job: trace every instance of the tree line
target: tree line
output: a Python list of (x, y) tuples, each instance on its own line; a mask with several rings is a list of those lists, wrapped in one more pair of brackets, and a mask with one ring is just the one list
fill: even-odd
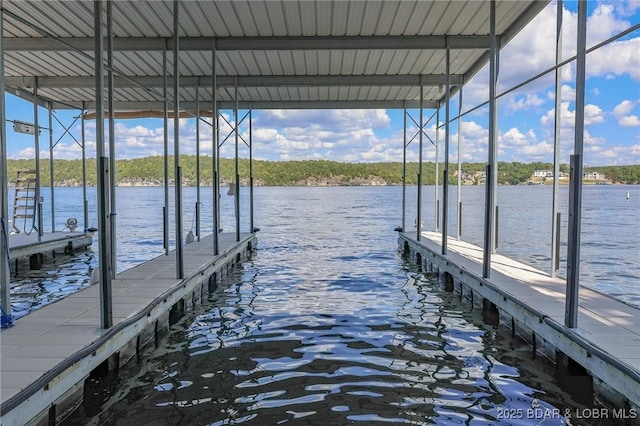
[[(346, 163), (324, 160), (282, 161), (253, 160), (254, 185), (277, 186), (292, 186), (310, 184), (322, 180), (331, 184), (350, 184), (356, 181), (361, 182), (374, 179), (388, 185), (402, 184), (403, 166), (402, 162), (366, 163)], [(136, 159), (121, 159), (116, 161), (116, 183), (121, 184), (163, 185), (164, 180), (164, 158), (159, 155)], [(498, 183), (515, 185), (527, 182), (536, 170), (552, 170), (552, 164), (541, 162), (524, 163), (518, 162), (498, 162)], [(54, 179), (56, 186), (73, 186), (82, 184), (82, 160), (54, 159)], [(640, 165), (587, 167), (585, 171), (596, 171), (604, 174), (610, 182), (636, 184), (640, 183)], [(196, 156), (183, 155), (181, 159), (182, 179), (183, 185), (195, 185), (197, 180)], [(9, 159), (7, 173), (10, 184), (14, 182), (18, 170), (35, 169), (35, 160)], [(220, 179), (223, 184), (235, 180), (235, 159), (220, 158)], [(200, 160), (200, 185), (212, 185), (212, 157), (202, 156)], [(436, 166), (434, 162), (423, 162), (422, 181), (424, 185), (434, 185)], [(476, 176), (486, 169), (484, 163), (465, 163), (461, 165), (462, 173)], [(238, 173), (243, 184), (248, 184), (250, 163), (248, 159), (238, 159)], [(96, 185), (96, 159), (86, 159), (86, 176), (89, 185)], [(406, 184), (416, 184), (418, 177), (418, 163), (406, 163)], [(50, 164), (47, 158), (40, 163), (41, 183), (44, 187), (50, 185)], [(457, 181), (457, 164), (450, 164), (448, 176), (449, 182), (454, 185)], [(174, 160), (171, 155), (168, 160), (169, 181), (173, 184), (174, 174)], [(444, 163), (439, 163), (439, 183), (443, 180)], [(569, 164), (563, 164), (559, 167), (562, 172), (569, 173)]]

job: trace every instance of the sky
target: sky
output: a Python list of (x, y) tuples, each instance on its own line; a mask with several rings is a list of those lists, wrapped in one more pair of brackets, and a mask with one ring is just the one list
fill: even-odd
[[(320, 159), (348, 162), (376, 162), (403, 161), (403, 110), (378, 109), (374, 110), (257, 110), (252, 112), (253, 159), (278, 161)], [(640, 164), (640, 29), (587, 55), (584, 150), (584, 166)], [(498, 104), (498, 161), (552, 162), (555, 96), (554, 73), (550, 73), (500, 98)], [(500, 52), (499, 93), (553, 66), (555, 59), (556, 4), (554, 0), (520, 33)], [(588, 1), (587, 48), (596, 44), (640, 22), (640, 0), (624, 1)], [(163, 154), (163, 125), (160, 119), (116, 120), (116, 158), (136, 158)], [(457, 119), (450, 124), (450, 162), (456, 162), (458, 157), (458, 133), (461, 127), (460, 150), (462, 162), (487, 162), (488, 108), (483, 107), (463, 116), (461, 126)], [(562, 67), (560, 161), (568, 164), (574, 143), (575, 89), (575, 61)], [(79, 121), (70, 127), (71, 135), (63, 133), (79, 112), (55, 111), (62, 124), (53, 121), (54, 158), (81, 159), (81, 149), (72, 137), (79, 141), (81, 132)], [(466, 111), (488, 100), (488, 65), (463, 87), (462, 111)], [(564, 1), (563, 60), (576, 53), (577, 2)], [(34, 136), (17, 134), (7, 125), (8, 159), (35, 158)], [(33, 106), (7, 93), (7, 119), (33, 122)], [(181, 154), (196, 154), (195, 119), (180, 121)], [(211, 155), (211, 127), (204, 122), (200, 127), (201, 154)], [(95, 156), (95, 122), (86, 121), (87, 156)], [(49, 158), (49, 133), (43, 130), (40, 138), (41, 158)], [(423, 159), (432, 162), (436, 157), (436, 148), (426, 138)], [(233, 158), (234, 142), (232, 137), (221, 146), (221, 157)], [(418, 161), (418, 145), (413, 141), (407, 148), (407, 161)], [(436, 141), (435, 117), (424, 127), (431, 140)], [(438, 157), (441, 162), (444, 156), (444, 128), (440, 128)], [(451, 118), (456, 117), (459, 106), (457, 94), (451, 103)], [(47, 112), (41, 109), (39, 113), (40, 126), (48, 127)], [(221, 139), (225, 138), (232, 128), (221, 120)], [(248, 140), (248, 119), (239, 126), (244, 139)], [(169, 140), (172, 147), (173, 120), (169, 120)], [(409, 139), (417, 133), (416, 125), (408, 128)], [(231, 111), (221, 111), (228, 121), (233, 122)], [(248, 157), (247, 147), (242, 144), (240, 157)], [(424, 110), (425, 122), (435, 110)], [(410, 110), (412, 117), (418, 122), (418, 110)], [(440, 114), (441, 125), (444, 118), (443, 108)], [(240, 111), (241, 119), (247, 111)]]

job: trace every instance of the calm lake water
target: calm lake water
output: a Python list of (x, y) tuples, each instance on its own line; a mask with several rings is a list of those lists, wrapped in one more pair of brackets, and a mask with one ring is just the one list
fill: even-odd
[[(425, 276), (399, 255), (394, 227), (400, 226), (401, 187), (337, 187), (329, 188), (255, 188), (255, 225), (260, 227), (258, 249), (252, 259), (236, 269), (200, 307), (185, 316), (156, 347), (146, 348), (148, 354), (122, 368), (112, 397), (76, 413), (66, 424), (170, 425), (281, 424), (323, 425), (364, 424), (532, 424), (531, 419), (519, 422), (513, 416), (534, 408), (541, 425), (566, 424), (562, 412), (598, 406), (588, 385), (559, 377), (554, 365), (504, 330), (484, 323), (480, 313), (457, 295), (443, 292), (434, 277)], [(582, 284), (613, 294), (629, 303), (640, 304), (638, 253), (640, 248), (639, 215), (640, 187), (595, 186), (584, 189)], [(551, 212), (549, 187), (499, 187), (500, 251), (548, 271)], [(163, 188), (118, 188), (118, 271), (163, 253), (161, 229)], [(89, 252), (70, 257), (67, 262), (18, 280), (17, 288), (32, 288), (25, 310), (87, 285), (88, 270), (96, 265), (96, 254)], [(464, 187), (463, 192), (463, 238), (481, 244), (483, 187)], [(57, 191), (57, 204), (68, 211), (56, 215), (62, 225), (69, 216), (81, 217), (81, 189), (67, 188)], [(232, 198), (223, 195), (222, 227), (231, 232), (234, 224)], [(185, 189), (184, 227), (190, 230), (196, 189)], [(424, 229), (433, 229), (432, 187), (425, 188)], [(415, 187), (408, 189), (407, 229), (414, 225)], [(210, 216), (211, 188), (203, 189), (203, 218)], [(243, 230), (248, 230), (248, 203), (244, 189), (241, 214)], [(211, 219), (206, 219), (203, 233), (211, 233)], [(566, 188), (562, 188), (562, 209), (566, 210)], [(613, 424), (585, 421), (578, 424)]]
[[(581, 258), (581, 284), (640, 307), (640, 197), (640, 186), (608, 185), (584, 186)], [(392, 253), (396, 250), (396, 236), (392, 229), (401, 225), (401, 187), (334, 187), (330, 188), (255, 188), (255, 225), (263, 229), (259, 234), (260, 245), (275, 232), (290, 232), (300, 241), (306, 240), (322, 221), (313, 218), (321, 214), (321, 219), (342, 213), (353, 196), (361, 197), (366, 201), (352, 213), (364, 223), (376, 223), (365, 235), (351, 235), (351, 229), (345, 229), (347, 239), (365, 238), (376, 244), (385, 241)], [(550, 271), (551, 212), (552, 190), (551, 186), (501, 186), (498, 190), (498, 202), (500, 207), (498, 251), (545, 271)], [(123, 188), (117, 190), (118, 234), (117, 268), (119, 273), (165, 252), (162, 246), (162, 209), (164, 197), (163, 188)], [(91, 268), (97, 267), (97, 237), (91, 251), (57, 258), (42, 270), (22, 272), (12, 283), (13, 311), (16, 318), (88, 285)], [(462, 239), (483, 246), (484, 186), (462, 187), (463, 218)], [(56, 188), (56, 230), (62, 230), (68, 217), (76, 217), (82, 228), (82, 188)], [(566, 268), (567, 211), (568, 187), (562, 186), (560, 190), (560, 209), (562, 217), (560, 276), (564, 276)], [(185, 232), (195, 228), (195, 214), (196, 188), (185, 188), (183, 216)], [(434, 187), (424, 187), (423, 229), (435, 230)], [(208, 235), (212, 232), (211, 188), (201, 188), (202, 212), (202, 235)], [(221, 225), (227, 232), (234, 232), (235, 223), (232, 199), (222, 188)], [(416, 187), (407, 187), (406, 230), (415, 230)], [(249, 204), (247, 190), (243, 188), (241, 202), (242, 231), (248, 231)], [(457, 203), (454, 186), (450, 191), (450, 235), (456, 235), (455, 207)], [(97, 225), (94, 188), (89, 188), (89, 226)], [(51, 230), (50, 197), (47, 188), (42, 191), (45, 198), (44, 231)], [(303, 200), (307, 193), (323, 193), (322, 206), (305, 205)], [(334, 239), (333, 225), (317, 231)], [(174, 213), (171, 206), (169, 214), (172, 222)], [(172, 239), (175, 227), (171, 224), (170, 229)], [(273, 205), (280, 198), (284, 204)], [(327, 207), (328, 213), (318, 207)], [(169, 194), (173, 200), (173, 187)]]

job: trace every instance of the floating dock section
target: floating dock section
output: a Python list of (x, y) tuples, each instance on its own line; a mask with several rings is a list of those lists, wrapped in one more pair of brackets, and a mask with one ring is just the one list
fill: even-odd
[(503, 324), (532, 345), (534, 351), (538, 351), (556, 361), (559, 368), (565, 367), (569, 370), (591, 376), (594, 389), (614, 404), (632, 409), (637, 413), (640, 407), (640, 310), (611, 297), (584, 287), (580, 289), (578, 323), (577, 328), (569, 328), (564, 325), (565, 315), (565, 281), (549, 275), (530, 266), (498, 254), (493, 255), (491, 279), (483, 278), (483, 253), (481, 248), (452, 238), (447, 239), (448, 250), (446, 255), (441, 254), (441, 233), (422, 232), (420, 241), (416, 239), (416, 234), (399, 233), (400, 248), (427, 272), (437, 272), (448, 291), (458, 291), (475, 306), (482, 309), (485, 318), (494, 318), (496, 324)]
[(124, 272), (112, 280), (113, 306), (113, 326), (107, 329), (100, 328), (100, 285), (94, 285), (18, 319), (13, 327), (0, 332), (0, 347), (2, 359), (0, 366), (0, 384), (1, 390), (0, 421), (1, 425), (56, 424), (82, 402), (87, 380), (102, 372), (112, 372), (138, 354), (145, 345), (154, 340), (168, 327), (171, 318), (178, 318), (187, 310), (200, 303), (204, 294), (215, 287), (220, 278), (226, 276), (230, 268), (247, 258), (257, 244), (256, 234), (241, 234), (239, 242), (233, 234), (219, 234), (219, 255), (213, 256), (213, 235), (184, 246), (184, 279), (177, 279), (175, 255), (161, 256)]
[(8, 239), (11, 273), (15, 276), (20, 270), (36, 269), (40, 268), (47, 258), (52, 258), (59, 254), (68, 254), (85, 249), (92, 245), (93, 241), (93, 232), (68, 232), (64, 232), (44, 233), (40, 238), (37, 233), (27, 234), (22, 233), (16, 234), (10, 234)]

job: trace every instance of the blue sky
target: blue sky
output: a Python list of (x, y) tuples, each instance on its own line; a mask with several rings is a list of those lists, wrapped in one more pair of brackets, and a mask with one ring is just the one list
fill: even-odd
[[(403, 122), (401, 110), (273, 110), (253, 112), (253, 136), (254, 158), (272, 160), (324, 159), (347, 162), (402, 161)], [(585, 118), (585, 165), (640, 164), (640, 30), (635, 32), (588, 55)], [(553, 161), (554, 80), (551, 73), (500, 99), (498, 153), (500, 161)], [(556, 5), (553, 1), (514, 39), (501, 51), (500, 92), (552, 66), (555, 59), (555, 25)], [(640, 22), (640, 0), (589, 2), (587, 46), (592, 46)], [(157, 119), (118, 120), (116, 124), (116, 158), (132, 158), (163, 154), (163, 123)], [(487, 159), (488, 111), (486, 107), (464, 116), (462, 123), (462, 161), (483, 162)], [(561, 162), (568, 162), (572, 152), (575, 87), (575, 62), (562, 68), (562, 101)], [(488, 71), (486, 66), (463, 89), (463, 112), (488, 99)], [(15, 133), (8, 125), (8, 158), (34, 158), (34, 137)], [(568, 0), (565, 4), (563, 54), (565, 59), (575, 54), (576, 2)], [(11, 95), (7, 95), (7, 119), (33, 122), (33, 106)], [(181, 120), (181, 154), (195, 154), (195, 120)], [(54, 151), (55, 158), (81, 158), (81, 150), (68, 134), (60, 140)], [(209, 125), (201, 125), (201, 153), (209, 155), (211, 148), (211, 131)], [(459, 124), (452, 122), (450, 160), (456, 162)], [(87, 122), (87, 155), (95, 156), (94, 122)], [(43, 130), (41, 138), (41, 158), (49, 157), (49, 134)], [(58, 111), (57, 116), (68, 126), (78, 112)], [(429, 162), (435, 158), (435, 148), (425, 140), (424, 159)], [(233, 144), (231, 140), (220, 149), (223, 157), (233, 157)], [(417, 144), (412, 144), (408, 151), (408, 161), (417, 161)], [(54, 143), (65, 131), (54, 119)], [(48, 118), (45, 110), (40, 110), (40, 125), (47, 127)], [(427, 127), (427, 132), (435, 141), (435, 119)], [(458, 96), (452, 101), (452, 118), (458, 114)], [(77, 123), (70, 132), (80, 140), (80, 127)], [(223, 123), (222, 138), (230, 130)], [(248, 140), (246, 121), (241, 129)], [(425, 110), (426, 119), (432, 115), (433, 110)], [(247, 157), (246, 148), (242, 148), (240, 156)], [(231, 122), (230, 111), (222, 111)], [(170, 142), (174, 132), (170, 122)], [(412, 136), (417, 129), (413, 126), (409, 132)], [(441, 147), (439, 159), (445, 154)], [(417, 111), (411, 111), (417, 121)], [(444, 141), (444, 129), (439, 136)]]

